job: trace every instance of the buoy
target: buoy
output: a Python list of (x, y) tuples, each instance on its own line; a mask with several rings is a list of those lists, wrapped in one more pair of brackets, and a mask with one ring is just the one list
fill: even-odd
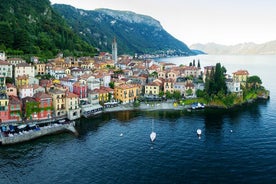
[(233, 132), (231, 129), (230, 132)]
[(121, 133), (120, 136), (123, 136), (123, 133)]
[(202, 132), (201, 129), (197, 129), (197, 133), (199, 137), (200, 136)]

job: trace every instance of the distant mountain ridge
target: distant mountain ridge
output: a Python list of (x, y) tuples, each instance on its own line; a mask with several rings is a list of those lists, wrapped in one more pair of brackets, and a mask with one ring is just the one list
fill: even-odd
[(53, 7), (66, 21), (77, 34), (83, 39), (100, 50), (103, 51), (111, 51), (111, 45), (112, 41), (116, 36), (119, 54), (150, 53), (167, 53), (183, 55), (194, 55), (194, 53), (188, 48), (186, 44), (174, 38), (174, 37), (164, 30), (159, 21), (154, 19), (149, 16), (137, 14), (129, 11), (120, 11), (107, 9), (85, 10), (77, 9), (68, 5), (54, 4)]
[(214, 43), (200, 44), (194, 44), (190, 46), (191, 49), (200, 50), (208, 54), (230, 54), (228, 55), (235, 54), (239, 54), (250, 55), (259, 54), (263, 55), (276, 54), (276, 40), (274, 41), (272, 41), (261, 44), (256, 44), (251, 42), (247, 43), (244, 43), (233, 45), (228, 46)]

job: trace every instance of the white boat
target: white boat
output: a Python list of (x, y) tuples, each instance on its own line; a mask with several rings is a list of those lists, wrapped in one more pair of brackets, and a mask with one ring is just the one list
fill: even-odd
[(154, 122), (152, 119), (152, 131), (150, 135), (150, 138), (152, 142), (156, 139), (156, 132), (154, 132)]

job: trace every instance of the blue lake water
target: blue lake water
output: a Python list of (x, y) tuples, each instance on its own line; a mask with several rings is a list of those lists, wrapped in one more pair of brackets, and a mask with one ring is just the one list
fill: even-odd
[[(246, 105), (229, 111), (215, 110), (194, 112), (190, 113), (179, 111), (120, 112), (105, 114), (89, 119), (82, 119), (77, 122), (77, 128), (80, 134), (77, 138), (70, 134), (62, 134), (45, 137), (19, 145), (0, 147), (0, 183), (106, 183), (276, 183), (276, 106), (275, 102), (276, 84), (274, 77), (276, 65), (276, 56), (205, 56), (178, 58), (167, 58), (162, 60), (187, 65), (194, 59), (200, 59), (201, 66), (214, 65), (219, 61), (231, 73), (239, 69), (247, 69), (251, 75), (259, 75), (265, 87), (271, 91), (271, 100)], [(153, 121), (154, 128), (157, 133), (157, 137), (154, 143), (150, 142), (150, 134)], [(202, 129), (202, 136), (200, 140), (195, 133), (198, 128)]]

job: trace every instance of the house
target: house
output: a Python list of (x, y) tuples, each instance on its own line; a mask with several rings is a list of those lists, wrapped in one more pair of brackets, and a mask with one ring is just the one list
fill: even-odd
[(231, 79), (227, 79), (226, 81), (227, 91), (232, 93), (236, 93), (240, 94), (242, 91), (240, 87), (241, 87), (241, 85), (239, 81), (235, 80), (230, 78)]
[(50, 94), (53, 100), (54, 116), (57, 117), (63, 117), (67, 116), (66, 105), (65, 107), (66, 101), (66, 91), (64, 90), (59, 89), (55, 88), (51, 88), (48, 93)]
[(36, 64), (35, 65), (35, 75), (45, 75), (46, 73), (46, 64), (44, 63), (38, 63)]
[(197, 78), (201, 75), (201, 71), (200, 68), (199, 68), (195, 66), (187, 66), (186, 68), (185, 66), (184, 72), (184, 76), (188, 76), (186, 77), (191, 76), (193, 76), (191, 77)]
[(15, 79), (15, 85), (19, 88), (22, 86), (29, 85), (29, 76), (24, 74), (24, 75), (17, 76)]
[(178, 77), (176, 80), (175, 84), (174, 82), (174, 89), (175, 91), (179, 91), (182, 96), (183, 96), (185, 95), (186, 87), (185, 87), (187, 82), (187, 78), (183, 77)]
[(1, 91), (0, 96), (0, 122), (5, 122), (9, 120), (9, 99), (7, 94), (6, 93), (2, 93)]
[(17, 64), (15, 67), (14, 72), (14, 77), (17, 78), (19, 76), (28, 75), (30, 77), (35, 77), (35, 67), (33, 65), (25, 63), (20, 63), (21, 64)]
[(163, 86), (164, 92), (165, 93), (169, 92), (170, 93), (172, 94), (174, 91), (174, 79), (168, 78), (169, 79), (165, 79), (164, 82)]
[(53, 112), (53, 103), (51, 95), (47, 94), (44, 92), (39, 92), (35, 94), (34, 93), (34, 97), (36, 101), (37, 101), (39, 105), (38, 106), (39, 110), (35, 115), (34, 117), (39, 120), (52, 118)]
[(46, 92), (46, 89), (43, 87), (37, 84), (34, 84), (33, 86), (33, 90), (34, 94), (41, 92), (44, 93)]
[(28, 84), (29, 82), (29, 85), (38, 85), (39, 83), (39, 79), (35, 77), (29, 77), (28, 82), (29, 80)]
[(23, 98), (22, 99), (22, 114), (24, 115), (22, 115), (24, 119), (29, 120), (37, 120), (37, 114), (39, 111), (39, 103), (35, 98), (28, 96)]
[(153, 96), (158, 96), (161, 90), (160, 91), (160, 86), (161, 84), (157, 82), (151, 82), (153, 83), (149, 83), (145, 85), (145, 96), (151, 96), (155, 95)]
[(26, 63), (26, 61), (21, 58), (8, 58), (7, 60), (9, 64), (13, 65), (14, 66), (15, 66), (22, 63)]
[(24, 85), (19, 87), (18, 88), (18, 94), (19, 98), (22, 98), (20, 99), (27, 97), (33, 97), (34, 94), (34, 90), (32, 85)]
[(85, 98), (87, 98), (88, 94), (88, 88), (87, 84), (84, 84), (80, 82), (75, 82), (73, 85), (73, 93), (77, 95), (80, 99)]
[(9, 96), (17, 96), (17, 88), (15, 87), (16, 86), (10, 83), (7, 83), (6, 88), (6, 94)]
[(70, 92), (66, 92), (66, 100), (65, 107), (67, 115), (67, 118), (71, 120), (74, 120), (80, 118), (81, 114), (80, 113), (81, 109), (79, 105), (79, 99), (78, 95), (75, 94)]
[(72, 71), (70, 72), (73, 77), (76, 78), (77, 78), (83, 75), (83, 69), (81, 68), (76, 67), (69, 69)]
[(56, 79), (60, 79), (66, 77), (67, 75), (65, 72), (65, 68), (57, 67), (55, 67), (50, 70), (50, 75), (54, 77)]
[(73, 93), (73, 86), (76, 81), (77, 83), (77, 78), (76, 78), (72, 76), (67, 76), (60, 79), (60, 84), (67, 87), (71, 93), (72, 91)]
[(134, 102), (134, 101), (138, 96), (139, 98), (140, 92), (140, 86), (138, 85), (122, 84), (123, 85), (115, 86), (114, 91), (114, 96), (115, 100), (116, 100), (124, 104)]
[(100, 104), (102, 104), (103, 106), (104, 103), (109, 101), (109, 92), (103, 89), (95, 89), (92, 91), (99, 94), (98, 100), (99, 99)]
[(245, 86), (247, 79), (249, 75), (249, 72), (246, 70), (239, 70), (235, 72), (233, 72), (233, 80), (236, 81), (240, 82), (242, 86)]
[(95, 89), (100, 89), (100, 79), (99, 78), (95, 78), (95, 76), (92, 76), (91, 74), (91, 76), (87, 78), (87, 85), (88, 89), (93, 91)]
[(13, 68), (11, 64), (6, 61), (0, 60), (0, 76), (8, 77), (12, 78), (13, 77), (12, 72), (13, 72)]
[(22, 119), (22, 103), (21, 99), (20, 99), (16, 96), (11, 95), (10, 97), (9, 95), (9, 107), (8, 105), (9, 111), (9, 121), (21, 121)]
[(175, 79), (178, 77), (179, 77), (180, 74), (179, 71), (178, 71), (170, 70), (172, 71), (168, 71), (166, 75), (167, 80), (168, 79), (172, 79), (172, 82), (177, 80)]
[(167, 78), (167, 74), (166, 71), (162, 71), (164, 70), (158, 72), (158, 78), (166, 79)]

